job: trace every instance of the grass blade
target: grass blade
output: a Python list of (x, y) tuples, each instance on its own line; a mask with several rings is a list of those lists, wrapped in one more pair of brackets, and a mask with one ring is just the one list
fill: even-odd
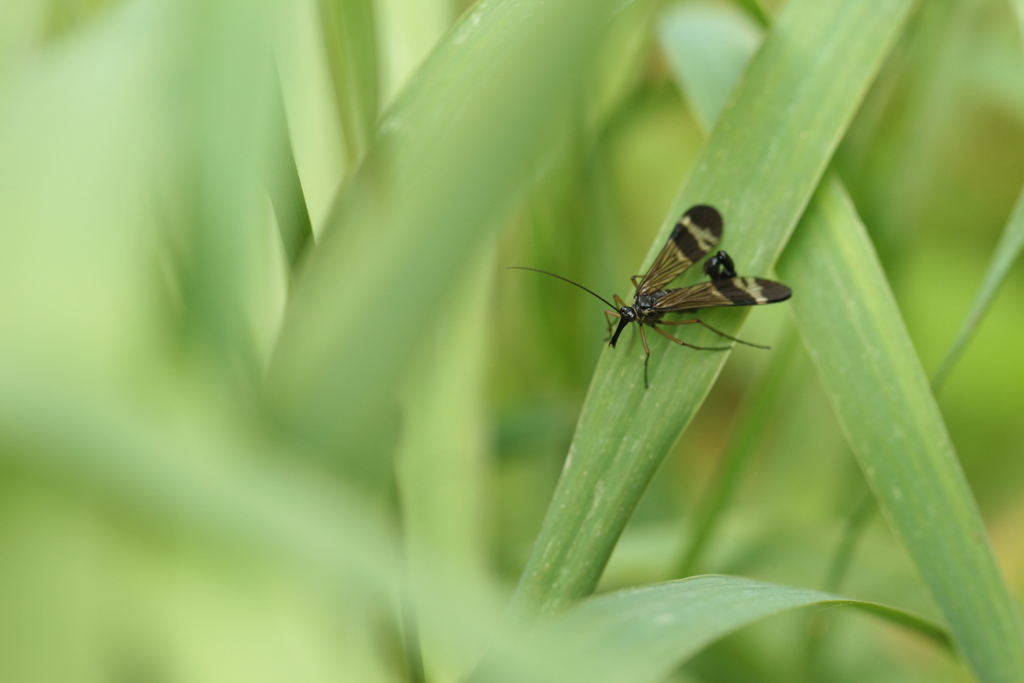
[[(914, 3), (907, 0), (860, 2), (790, 0), (746, 74), (746, 81), (721, 118), (646, 260), (649, 265), (676, 218), (689, 204), (712, 203), (720, 209), (727, 223), (723, 244), (751, 276), (769, 270), (807, 203), (837, 143)], [(606, 349), (597, 368), (555, 496), (513, 602), (517, 614), (556, 612), (593, 590), (625, 523), (667, 450), (695, 413), (725, 361), (727, 354), (689, 353), (656, 341), (652, 348), (651, 389), (644, 391), (641, 350), (626, 338), (616, 350)], [(739, 311), (713, 311), (700, 317), (731, 334), (737, 331), (745, 315)], [(686, 337), (692, 344), (713, 345), (714, 335), (701, 332)]]
[(274, 125), (278, 141), (275, 169), (276, 175), (270, 179), (270, 196), (274, 209), (280, 235), (288, 263), (290, 273), (294, 273), (306, 249), (313, 241), (312, 225), (293, 151), (282, 94), (278, 85), (274, 103)]
[(351, 175), (366, 152), (379, 114), (379, 84), (377, 56), (376, 31), (373, 0), (318, 0), (321, 28), (333, 82), (337, 109), (341, 122), (347, 160), (347, 174)]
[[(943, 647), (949, 647), (948, 636), (941, 628), (914, 615), (877, 604), (850, 600), (831, 594), (770, 584), (743, 578), (722, 576), (701, 576), (688, 579), (621, 591), (588, 599), (573, 607), (529, 638), (526, 651), (518, 654), (517, 660), (553, 662), (553, 666), (530, 680), (551, 681), (585, 681), (589, 683), (637, 683), (663, 680), (677, 667), (709, 644), (747, 625), (787, 610), (811, 606), (826, 607), (842, 605), (854, 607), (908, 628)], [(512, 680), (493, 669), (480, 672), (480, 679), (490, 681)]]
[(1022, 191), (1016, 203), (994, 253), (981, 285), (969, 312), (963, 322), (951, 347), (932, 380), (932, 385), (937, 392), (942, 386), (992, 302), (1024, 247), (1024, 191)]
[(720, 467), (694, 514), (693, 535), (675, 571), (675, 576), (684, 577), (694, 574), (698, 568), (716, 529), (749, 467), (750, 460), (759, 441), (779, 407), (778, 397), (786, 387), (786, 380), (800, 352), (799, 343), (791, 328), (784, 339), (774, 349), (776, 356), (763, 377), (750, 391), (736, 420), (738, 426), (730, 440)]
[(792, 309), (796, 322), (851, 446), (887, 518), (918, 567), (947, 620), (957, 644), (979, 681), (1024, 681), (1024, 639), (1018, 614), (996, 565), (981, 518), (875, 252), (847, 196), (834, 178), (827, 178), (778, 264), (777, 271), (801, 294), (793, 299)]
[(454, 22), (458, 7), (450, 0), (378, 0), (375, 4), (378, 21), (378, 40), (381, 45), (380, 64), (380, 90), (382, 107), (386, 108), (408, 79), (423, 62)]
[[(443, 629), (436, 627), (465, 596), (465, 584), (483, 581), (487, 575), (486, 520), (488, 441), (486, 407), (488, 348), (495, 269), (493, 249), (489, 244), (477, 262), (470, 264), (451, 299), (452, 307), (441, 315), (420, 353), (404, 392), (403, 429), (396, 464), (401, 502), (403, 535), (412, 585), (418, 595), (435, 594), (429, 604), (417, 604), (416, 611), (428, 680), (462, 680), (483, 647), (483, 640), (462, 648), (457, 659), (436, 641)], [(453, 577), (447, 595), (437, 595), (442, 589), (428, 580), (439, 573)]]

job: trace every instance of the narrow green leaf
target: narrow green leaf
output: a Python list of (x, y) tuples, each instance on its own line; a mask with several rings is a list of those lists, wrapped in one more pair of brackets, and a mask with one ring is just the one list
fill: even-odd
[(762, 0), (736, 0), (736, 4), (741, 7), (761, 26), (768, 26), (771, 22), (771, 13)]
[(274, 103), (274, 127), (278, 142), (274, 167), (270, 183), (270, 196), (274, 209), (280, 235), (291, 273), (294, 273), (305, 251), (313, 242), (312, 224), (294, 156), (282, 94), (278, 86)]
[(487, 573), (489, 559), (486, 544), (488, 435), (486, 409), (487, 368), (495, 269), (494, 246), (488, 244), (483, 255), (468, 264), (451, 297), (451, 307), (440, 315), (426, 335), (404, 392), (402, 430), (396, 464), (400, 494), (404, 542), (411, 583), (417, 595), (443, 590), (429, 579), (441, 573), (452, 576), (447, 595), (438, 595), (429, 603), (417, 603), (416, 612), (428, 680), (461, 680), (469, 672), (484, 644), (482, 631), (478, 643), (464, 644), (457, 654), (444, 649), (437, 638), (444, 631), (435, 624), (451, 618), (447, 614), (465, 598), (464, 584), (468, 581), (482, 582)]
[(958, 646), (980, 681), (1005, 682), (1024, 680), (1024, 639), (1019, 616), (994, 560), (986, 532), (927, 381), (871, 243), (842, 187), (830, 176), (822, 184), (776, 269), (799, 295), (793, 297), (792, 310), (799, 329), (847, 437), (886, 516), (916, 564), (945, 615)]
[(418, 334), (440, 308), (462, 266), (509, 213), (541, 160), (546, 158), (567, 123), (580, 84), (589, 67), (615, 0), (567, 0), (560, 2), (501, 0), (483, 4), (467, 15), (417, 71), (379, 127), (373, 150), (336, 205), (325, 234), (297, 282), (270, 371), (268, 397), (288, 426), (373, 478), (387, 476), (391, 466), (387, 455), (371, 456), (370, 446), (393, 430), (380, 429), (381, 416), (397, 403), (396, 388), (419, 341)]
[(375, 5), (378, 29), (378, 41), (381, 49), (380, 88), (382, 108), (386, 108), (408, 79), (422, 63), (453, 23), (456, 16), (456, 5), (450, 0), (377, 0)]
[(854, 553), (860, 541), (863, 534), (872, 520), (877, 509), (877, 504), (869, 492), (865, 489), (860, 501), (847, 517), (846, 524), (842, 538), (830, 563), (823, 584), (824, 590), (834, 592), (841, 590), (842, 586), (852, 562)]
[(700, 562), (716, 528), (737, 490), (756, 447), (777, 410), (781, 393), (787, 386), (785, 381), (799, 352), (799, 344), (795, 334), (790, 327), (787, 336), (773, 349), (776, 355), (766, 373), (747, 395), (736, 421), (738, 425), (723, 456), (721, 467), (694, 514), (693, 536), (675, 571), (676, 576), (684, 577), (692, 575), (700, 566)]
[[(517, 654), (519, 660), (549, 662), (549, 667), (532, 680), (545, 681), (602, 683), (658, 681), (709, 644), (747, 625), (788, 610), (811, 606), (825, 607), (850, 606), (906, 627), (944, 647), (949, 647), (948, 636), (940, 627), (914, 615), (874, 603), (850, 600), (831, 594), (770, 584), (742, 578), (721, 576), (701, 576), (688, 579), (623, 591), (590, 598), (575, 606), (530, 637), (528, 649)], [(513, 680), (490, 668), (478, 674), (480, 680), (494, 681)]]
[(995, 297), (1010, 271), (1024, 249), (1024, 190), (1022, 190), (989, 264), (982, 283), (969, 311), (959, 330), (953, 343), (932, 381), (935, 391), (939, 391)]
[(210, 365), (231, 374), (234, 381), (254, 393), (258, 367), (247, 313), (258, 254), (265, 233), (252, 227), (266, 223), (265, 191), (266, 171), (270, 161), (273, 72), (266, 55), (270, 19), (266, 7), (243, 0), (230, 0), (216, 3), (186, 2), (175, 18), (173, 76), (165, 85), (167, 116), (175, 122), (173, 144), (181, 162), (174, 175), (176, 196), (162, 203), (166, 220), (179, 233), (173, 237), (183, 245), (180, 261), (180, 274), (186, 332), (190, 350), (201, 360), (214, 359)]
[[(914, 3), (909, 0), (879, 0), (851, 3), (835, 0), (790, 0), (747, 72), (742, 88), (728, 105), (647, 258), (649, 265), (679, 214), (689, 205), (708, 202), (719, 208), (726, 221), (723, 243), (748, 275), (768, 272), (806, 205), (838, 141)], [(606, 349), (598, 366), (555, 496), (513, 602), (516, 615), (555, 612), (592, 591), (626, 522), (665, 453), (695, 413), (725, 361), (727, 354), (690, 352), (653, 335), (650, 390), (644, 391), (642, 349), (626, 337), (616, 349)], [(737, 332), (745, 312), (717, 310), (700, 316), (729, 333)], [(685, 333), (687, 342), (710, 346), (720, 341), (708, 331)]]
[(344, 137), (348, 162), (347, 172), (350, 176), (366, 153), (379, 113), (379, 78), (378, 74), (376, 28), (374, 18), (374, 3), (370, 0), (318, 0), (321, 28), (334, 88), (335, 99)]

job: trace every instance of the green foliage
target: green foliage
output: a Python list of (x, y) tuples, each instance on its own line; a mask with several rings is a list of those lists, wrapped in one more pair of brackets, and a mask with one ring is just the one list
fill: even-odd
[[(1014, 15), (1021, 2), (670, 0), (303, 0), (12, 0), (0, 12), (0, 616), (0, 680), (23, 681), (772, 681), (1022, 681), (1024, 640), (1015, 598), (1024, 587), (1020, 405), (1024, 405), (1024, 285), (1015, 266), (1023, 232), (1024, 62)], [(535, 266), (575, 279), (608, 299), (651, 261), (680, 212), (693, 203), (713, 203), (726, 218), (723, 242), (743, 275), (777, 277), (795, 290), (791, 302), (750, 310), (701, 311), (711, 325), (774, 349), (699, 354), (652, 335), (651, 389), (643, 389), (641, 344), (629, 334), (607, 349), (600, 303), (566, 283), (504, 266)], [(938, 404), (925, 377), (941, 363), (936, 384), (949, 377)], [(712, 332), (685, 328), (685, 341), (713, 345)]]
[[(910, 7), (910, 2), (882, 2), (874, 5), (791, 1), (747, 71), (745, 84), (717, 124), (668, 216), (647, 260), (649, 266), (683, 209), (703, 201), (718, 207), (729, 220), (721, 245), (750, 273), (762, 273), (770, 268), (814, 189), (833, 149)], [(592, 591), (624, 525), (665, 454), (700, 406), (728, 356), (724, 353), (672, 354), (660, 340), (652, 345), (651, 388), (646, 390), (635, 352), (628, 347), (605, 350), (593, 380), (554, 501), (516, 596), (541, 613), (554, 612)], [(735, 334), (747, 311), (701, 312), (701, 318), (729, 334)], [(702, 330), (687, 337), (696, 345), (715, 346), (714, 333)], [(824, 54), (813, 71), (806, 68), (810, 55)]]

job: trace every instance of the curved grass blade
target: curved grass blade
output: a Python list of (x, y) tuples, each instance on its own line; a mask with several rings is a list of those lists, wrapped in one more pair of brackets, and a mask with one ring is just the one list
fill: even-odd
[(1024, 680), (1024, 631), (1014, 604), (993, 557), (984, 525), (874, 249), (845, 192), (834, 177), (826, 178), (777, 266), (777, 272), (803, 296), (795, 297), (792, 309), (797, 325), (848, 440), (889, 523), (910, 554), (944, 614), (958, 647), (980, 682), (1007, 682)]
[[(851, 3), (834, 0), (790, 0), (747, 72), (743, 85), (724, 112), (646, 260), (649, 265), (681, 211), (692, 204), (709, 203), (720, 209), (727, 225), (722, 244), (752, 276), (769, 270), (812, 194), (837, 143), (914, 3), (909, 0), (879, 0)], [(605, 349), (597, 369), (553, 501), (513, 601), (512, 620), (529, 619), (534, 612), (553, 613), (592, 591), (626, 522), (662, 458), (699, 407), (726, 359), (726, 354), (690, 353), (657, 342), (652, 349), (650, 391), (644, 391), (641, 349), (624, 339), (616, 350)], [(733, 335), (743, 321), (744, 311), (710, 311), (700, 317)], [(713, 347), (712, 333), (693, 333), (685, 341)]]
[(270, 180), (270, 195), (290, 273), (294, 273), (306, 249), (313, 241), (312, 225), (293, 151), (281, 89), (278, 82), (274, 99), (274, 126), (277, 139), (277, 153), (275, 157), (274, 174)]
[(372, 132), (379, 114), (379, 71), (377, 59), (376, 31), (373, 0), (318, 0), (320, 23), (332, 78), (337, 109), (341, 123), (347, 161), (346, 174), (351, 176), (368, 149)]
[[(813, 606), (824, 608), (850, 606), (907, 628), (945, 648), (950, 646), (948, 636), (942, 628), (910, 613), (873, 603), (845, 599), (834, 594), (775, 585), (743, 578), (723, 576), (702, 576), (592, 597), (576, 605), (529, 637), (523, 651), (516, 652), (515, 660), (547, 662), (547, 666), (530, 680), (599, 683), (635, 683), (664, 680), (674, 669), (708, 645), (745, 626), (788, 610)], [(514, 680), (494, 668), (480, 671), (476, 680), (493, 682)]]
[(932, 380), (932, 385), (935, 391), (939, 391), (995, 297), (1012, 267), (1024, 249), (1024, 190), (1018, 198), (1008, 222), (1000, 239), (970, 310), (962, 324), (951, 347)]
[[(944, 384), (948, 376), (995, 297), (1011, 268), (1024, 248), (1024, 189), (1019, 196), (990, 263), (976, 297), (947, 354), (932, 380), (933, 390), (938, 392)], [(1012, 0), (1012, 5), (1018, 20), (1018, 28), (1024, 37), (1024, 0)]]

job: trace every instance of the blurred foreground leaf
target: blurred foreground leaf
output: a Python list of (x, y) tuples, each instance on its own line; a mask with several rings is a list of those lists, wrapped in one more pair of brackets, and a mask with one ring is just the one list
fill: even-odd
[(352, 174), (366, 153), (379, 112), (379, 75), (374, 7), (372, 0), (317, 0), (323, 39), (333, 83), (335, 99), (345, 142), (348, 175)]
[[(429, 602), (417, 600), (415, 608), (428, 680), (461, 680), (469, 670), (483, 648), (486, 632), (479, 632), (480, 641), (447, 648), (436, 642), (445, 630), (434, 625), (451, 617), (447, 615), (466, 598), (466, 583), (482, 583), (487, 575), (486, 501), (489, 496), (486, 373), (495, 269), (494, 248), (488, 244), (478, 262), (468, 264), (451, 297), (452, 304), (427, 334), (404, 392), (403, 430), (396, 463), (401, 500), (402, 528), (411, 586), (418, 596), (435, 595)], [(430, 580), (439, 575), (450, 576), (447, 595), (439, 595), (442, 589)]]
[(511, 210), (529, 178), (562, 131), (614, 1), (572, 0), (556, 2), (498, 0), (482, 4), (465, 16), (414, 75), (380, 125), (371, 152), (335, 207), (324, 237), (300, 274), (270, 370), (268, 397), (288, 427), (370, 479), (381, 480), (391, 467), (387, 454), (372, 455), (372, 446), (395, 431), (384, 418), (396, 402), (395, 389), (418, 342), (418, 336), (441, 306), (460, 269)]

